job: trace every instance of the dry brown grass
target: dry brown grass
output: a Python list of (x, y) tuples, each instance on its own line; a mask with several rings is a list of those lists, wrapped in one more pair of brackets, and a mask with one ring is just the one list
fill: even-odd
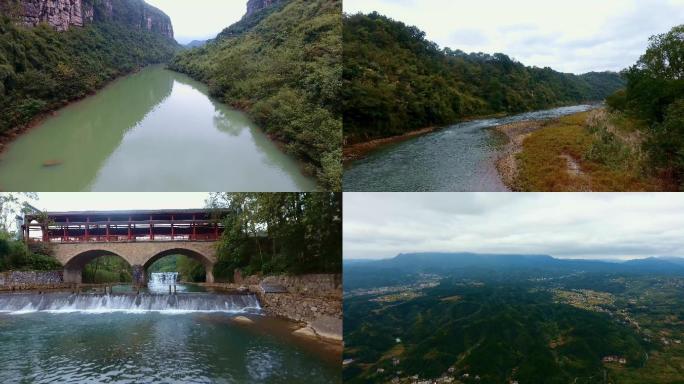
[[(547, 123), (544, 127), (526, 135), (523, 139), (522, 150), (515, 156), (516, 172), (509, 185), (513, 190), (524, 191), (656, 191), (664, 188), (661, 182), (654, 177), (643, 174), (641, 164), (643, 160), (640, 149), (640, 144), (642, 139), (640, 131), (626, 132), (609, 122), (608, 115), (600, 111), (593, 111), (566, 116)], [(614, 141), (612, 146), (619, 146), (620, 151), (604, 153), (601, 160), (591, 160), (590, 152), (594, 153), (601, 148), (597, 143), (607, 132)], [(619, 161), (612, 162), (610, 156), (617, 156), (618, 152), (620, 157)]]

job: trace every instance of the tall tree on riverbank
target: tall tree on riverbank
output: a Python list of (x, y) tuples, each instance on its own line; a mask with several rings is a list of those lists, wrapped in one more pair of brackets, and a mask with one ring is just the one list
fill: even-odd
[(225, 230), (219, 243), (219, 262), (214, 271), (217, 278), (231, 278), (234, 270), (240, 268), (247, 274), (292, 273), (290, 274), (313, 273), (341, 273), (342, 205), (341, 194), (322, 192), (320, 193), (213, 193), (208, 203), (210, 207), (230, 210), (224, 222)]
[(649, 154), (654, 166), (669, 174), (684, 190), (684, 25), (679, 25), (667, 33), (651, 37), (648, 49), (636, 64), (623, 73), (628, 82), (626, 89), (615, 94), (608, 98), (608, 104), (612, 109), (622, 111), (635, 118), (645, 121), (649, 129), (647, 133), (649, 137), (645, 144), (645, 149)]

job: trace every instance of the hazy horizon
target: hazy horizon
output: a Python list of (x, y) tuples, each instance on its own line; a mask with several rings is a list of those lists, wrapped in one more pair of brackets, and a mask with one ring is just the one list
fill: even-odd
[(343, 259), (387, 259), (403, 253), (440, 252), (456, 253), (460, 252), (506, 254), (543, 254), (558, 258), (618, 260), (684, 255), (684, 195), (675, 193), (409, 193), (345, 193)]
[(202, 40), (213, 39), (222, 30), (240, 20), (246, 12), (247, 0), (196, 0), (191, 2), (186, 0), (146, 0), (147, 3), (163, 11), (170, 17), (174, 30), (175, 40), (182, 44), (186, 44), (194, 40)]
[(417, 251), (419, 252), (401, 252), (392, 256), (373, 258), (374, 259), (366, 258), (344, 258), (344, 261), (374, 261), (389, 260), (403, 254), (420, 254), (425, 253), (448, 254), (463, 254), (486, 255), (510, 255), (533, 256), (549, 256), (555, 259), (570, 260), (586, 260), (595, 261), (618, 262), (633, 260), (638, 260), (652, 258), (684, 258), (684, 256), (678, 255), (657, 255), (637, 257), (627, 258), (621, 258), (617, 257), (613, 258), (594, 258), (572, 257), (560, 257), (550, 254), (531, 254), (509, 253), (502, 252), (498, 253), (471, 252), (469, 251), (437, 251), (423, 252)]
[(608, 0), (600, 2), (581, 0), (574, 2), (523, 0), (512, 2), (497, 0), (484, 0), (466, 3), (450, 0), (344, 0), (344, 12), (350, 14), (361, 12), (366, 14), (374, 11), (410, 25), (415, 25), (426, 33), (426, 38), (442, 46), (467, 52), (504, 53), (528, 66), (550, 67), (558, 71), (579, 74), (594, 71), (619, 71), (633, 65), (645, 51), (650, 36), (668, 32), (671, 28), (684, 22), (684, 0), (655, 0), (647, 2), (632, 0)]

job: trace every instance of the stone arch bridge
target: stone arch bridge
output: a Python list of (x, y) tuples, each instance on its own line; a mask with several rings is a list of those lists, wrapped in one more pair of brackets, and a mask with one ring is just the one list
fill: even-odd
[(162, 211), (50, 212), (40, 215), (26, 215), (22, 226), (24, 239), (29, 243), (47, 243), (52, 250), (53, 255), (64, 267), (64, 281), (68, 283), (82, 283), (82, 270), (86, 264), (100, 256), (113, 255), (121, 257), (132, 267), (134, 283), (143, 286), (146, 282), (147, 269), (156, 261), (166, 256), (175, 255), (184, 255), (201, 262), (205, 269), (207, 282), (213, 282), (213, 267), (217, 261), (217, 241), (224, 230), (220, 220), (224, 212), (208, 210), (164, 210)]

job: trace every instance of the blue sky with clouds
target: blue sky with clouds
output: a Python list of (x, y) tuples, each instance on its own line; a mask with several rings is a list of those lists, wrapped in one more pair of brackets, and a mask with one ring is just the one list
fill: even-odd
[(512, 1), (496, 0), (344, 0), (344, 11), (350, 13), (375, 11), (411, 25), (415, 25), (427, 33), (427, 37), (442, 46), (469, 52), (504, 53), (528, 65), (543, 67), (548, 66), (559, 71), (577, 73), (608, 70), (618, 71), (634, 64), (645, 50), (650, 36), (666, 32), (674, 26), (684, 23), (684, 0), (518, 0)]

